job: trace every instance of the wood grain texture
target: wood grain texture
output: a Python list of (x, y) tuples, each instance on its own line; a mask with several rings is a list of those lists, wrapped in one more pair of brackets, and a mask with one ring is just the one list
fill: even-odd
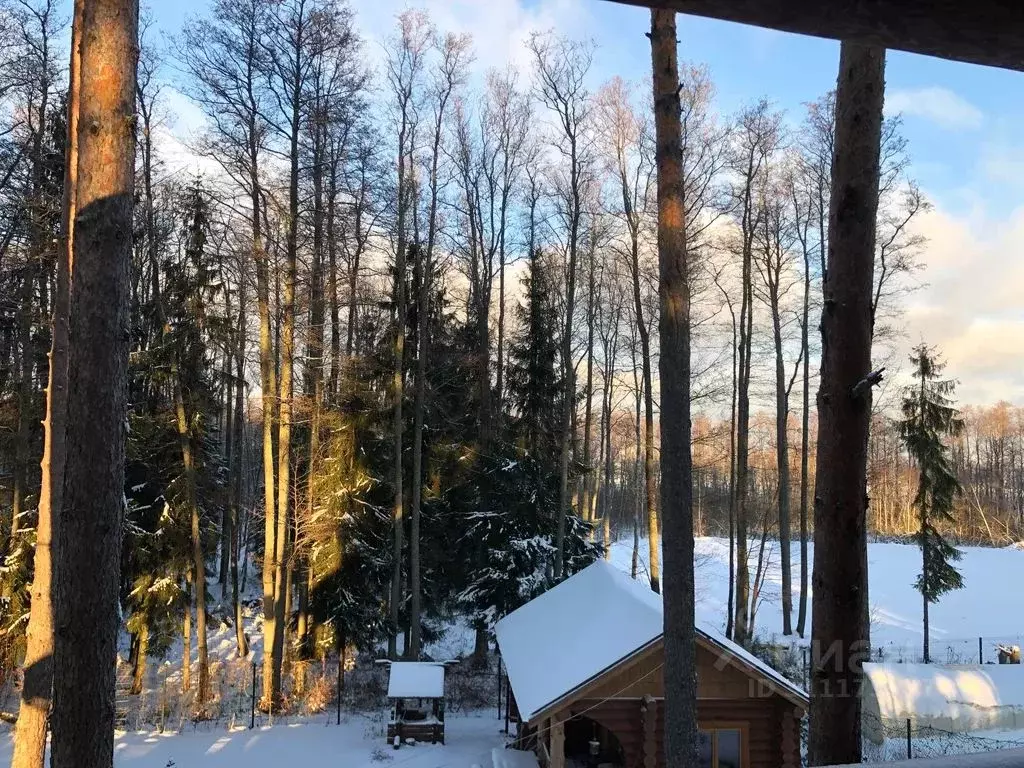
[[(977, 0), (971, 3), (950, 0), (658, 0), (657, 6), (683, 13), (755, 25), (789, 32), (861, 43), (972, 63), (1024, 71), (1024, 3), (995, 0)], [(656, 5), (649, 0), (612, 0), (621, 3), (646, 7)]]

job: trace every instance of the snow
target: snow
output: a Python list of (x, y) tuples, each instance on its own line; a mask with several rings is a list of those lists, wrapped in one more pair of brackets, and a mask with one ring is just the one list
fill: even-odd
[(867, 663), (864, 668), (868, 686), (865, 690), (865, 730), (870, 734), (874, 729), (876, 741), (879, 736), (874, 722), (913, 720), (915, 724), (953, 732), (970, 732), (987, 730), (1024, 728), (1024, 665), (993, 665), (958, 667), (930, 664)]
[(659, 597), (604, 561), (600, 560), (549, 590), (499, 621), (494, 629), (521, 716), (526, 722), (551, 703), (605, 669), (658, 638), (662, 632), (662, 611)]
[[(950, 663), (974, 662), (978, 659), (978, 637), (982, 637), (984, 661), (995, 660), (996, 643), (1024, 646), (1024, 590), (1015, 589), (1008, 575), (1024, 571), (1024, 551), (1018, 548), (960, 547), (964, 557), (957, 565), (964, 577), (965, 588), (945, 595), (930, 610), (932, 660)], [(873, 657), (881, 650), (887, 661), (920, 661), (922, 639), (921, 597), (912, 586), (921, 568), (921, 552), (915, 544), (869, 543), (869, 601), (871, 610)], [(698, 623), (723, 630), (727, 613), (729, 548), (727, 539), (703, 537), (696, 539), (695, 572)], [(769, 541), (765, 555), (768, 565), (755, 619), (755, 633), (763, 639), (782, 638), (781, 594), (781, 572), (778, 542)], [(628, 574), (631, 568), (632, 539), (625, 539), (612, 545), (612, 563)], [(792, 556), (794, 621), (798, 603), (800, 555), (798, 542), (793, 541)], [(640, 540), (640, 577), (647, 579), (647, 541)], [(752, 582), (756, 568), (759, 541), (751, 540), (749, 564)], [(813, 542), (809, 544), (808, 559), (813, 561)], [(811, 614), (809, 600), (807, 624), (810, 628)]]
[(492, 761), (494, 768), (538, 768), (538, 761), (536, 755), (532, 752), (518, 750), (495, 748), (492, 752)]
[(391, 662), (387, 697), (392, 698), (444, 698), (444, 665), (426, 662)]
[[(495, 633), (521, 716), (528, 722), (548, 706), (615, 664), (661, 638), (663, 631), (662, 597), (649, 589), (645, 582), (634, 580), (610, 563), (599, 560), (497, 622)], [(698, 626), (697, 631), (726, 654), (757, 670), (801, 699), (805, 694), (770, 667), (757, 659), (713, 629)]]
[[(352, 717), (339, 726), (321, 721), (246, 730), (200, 730), (171, 735), (153, 732), (116, 734), (114, 767), (117, 768), (279, 768), (290, 764), (337, 766), (348, 768), (447, 768), (492, 768), (493, 752), (501, 750), (506, 737), (499, 731), (501, 724), (491, 712), (476, 716), (449, 716), (446, 728), (446, 745), (419, 744), (396, 751), (385, 740), (381, 723), (365, 717)], [(0, 731), (0, 765), (8, 765), (13, 747), (10, 732)]]

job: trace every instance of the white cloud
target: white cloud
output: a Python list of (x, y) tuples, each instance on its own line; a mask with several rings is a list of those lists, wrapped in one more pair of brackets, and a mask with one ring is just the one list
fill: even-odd
[(887, 93), (885, 100), (885, 111), (891, 114), (900, 113), (925, 119), (951, 130), (980, 128), (984, 120), (984, 115), (979, 109), (962, 97), (947, 88), (933, 86), (915, 89), (898, 89)]
[(906, 316), (908, 347), (921, 341), (938, 347), (947, 361), (949, 375), (959, 380), (958, 396), (961, 402), (992, 403), (1002, 399), (1024, 405), (1024, 311), (1021, 307), (1019, 288), (1024, 282), (1024, 262), (1020, 258), (1020, 244), (1024, 238), (1024, 207), (1004, 219), (993, 220), (983, 216), (955, 217), (937, 208), (923, 215), (916, 230), (929, 239), (924, 252), (926, 286), (908, 300)]
[(383, 45), (395, 27), (395, 17), (408, 7), (424, 9), (440, 31), (472, 34), (477, 65), (482, 69), (494, 67), (501, 68), (509, 63), (527, 72), (531, 63), (524, 43), (532, 32), (555, 28), (574, 37), (586, 37), (592, 29), (591, 3), (580, 0), (541, 0), (527, 8), (523, 0), (423, 0), (411, 3), (406, 0), (379, 0), (358, 6), (356, 24), (368, 38), (368, 53), (375, 58), (383, 59)]

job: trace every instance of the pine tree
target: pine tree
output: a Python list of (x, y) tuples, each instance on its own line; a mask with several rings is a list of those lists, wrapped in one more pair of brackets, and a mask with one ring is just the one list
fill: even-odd
[(898, 423), (899, 434), (910, 455), (918, 465), (919, 479), (914, 503), (918, 510), (920, 528), (916, 536), (922, 552), (922, 570), (913, 586), (923, 595), (923, 660), (930, 663), (929, 634), (929, 604), (935, 603), (947, 592), (963, 588), (964, 584), (962, 577), (953, 564), (961, 558), (961, 552), (948, 542), (937, 527), (938, 523), (952, 520), (953, 503), (962, 490), (943, 438), (958, 436), (963, 429), (964, 423), (953, 403), (956, 380), (940, 378), (945, 366), (934, 350), (923, 343), (914, 348), (910, 359), (914, 367), (913, 376), (918, 382), (905, 388), (902, 404), (903, 417)]
[(521, 449), (544, 465), (557, 470), (563, 389), (563, 380), (558, 370), (558, 317), (551, 293), (550, 283), (543, 253), (538, 249), (531, 254), (528, 272), (522, 280), (525, 303), (518, 306), (515, 312), (518, 328), (510, 346), (507, 379), (508, 400), (517, 413), (513, 425), (513, 432)]

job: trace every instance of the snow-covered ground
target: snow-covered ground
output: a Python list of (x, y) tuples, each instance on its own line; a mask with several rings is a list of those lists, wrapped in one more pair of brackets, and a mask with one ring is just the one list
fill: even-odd
[[(284, 765), (336, 765), (353, 768), (489, 768), (493, 765), (492, 750), (504, 747), (505, 737), (500, 731), (502, 724), (492, 711), (474, 716), (449, 716), (446, 723), (446, 744), (406, 746), (396, 751), (386, 744), (380, 724), (364, 717), (351, 717), (339, 726), (318, 721), (250, 730), (220, 730), (188, 731), (172, 735), (154, 733), (119, 733), (115, 739), (115, 768), (202, 768), (206, 766), (243, 766), (247, 768), (279, 768)], [(12, 751), (10, 731), (0, 734), (0, 765), (8, 764)]]
[[(995, 660), (995, 643), (1024, 644), (1024, 591), (1016, 588), (1019, 574), (1024, 573), (1024, 550), (1013, 548), (962, 547), (963, 559), (958, 563), (966, 588), (946, 594), (930, 611), (932, 658), (937, 662), (968, 663), (978, 660), (978, 640), (981, 636), (985, 661)], [(920, 551), (915, 545), (872, 542), (869, 546), (869, 582), (873, 648), (882, 648), (885, 660), (915, 660), (922, 643), (921, 595), (912, 587), (921, 567)], [(698, 621), (720, 628), (725, 626), (728, 596), (728, 539), (699, 537), (696, 542), (695, 571)], [(782, 637), (781, 598), (781, 572), (778, 541), (766, 543), (766, 573), (755, 620), (755, 634), (765, 639)], [(631, 568), (632, 540), (621, 540), (612, 546), (612, 562), (627, 573)], [(800, 552), (798, 542), (793, 542), (792, 553), (794, 624), (799, 593)], [(756, 571), (759, 541), (750, 541), (750, 563), (751, 581)], [(646, 576), (648, 557), (647, 541), (640, 541), (640, 572)], [(813, 544), (809, 546), (809, 560), (813, 560)]]

